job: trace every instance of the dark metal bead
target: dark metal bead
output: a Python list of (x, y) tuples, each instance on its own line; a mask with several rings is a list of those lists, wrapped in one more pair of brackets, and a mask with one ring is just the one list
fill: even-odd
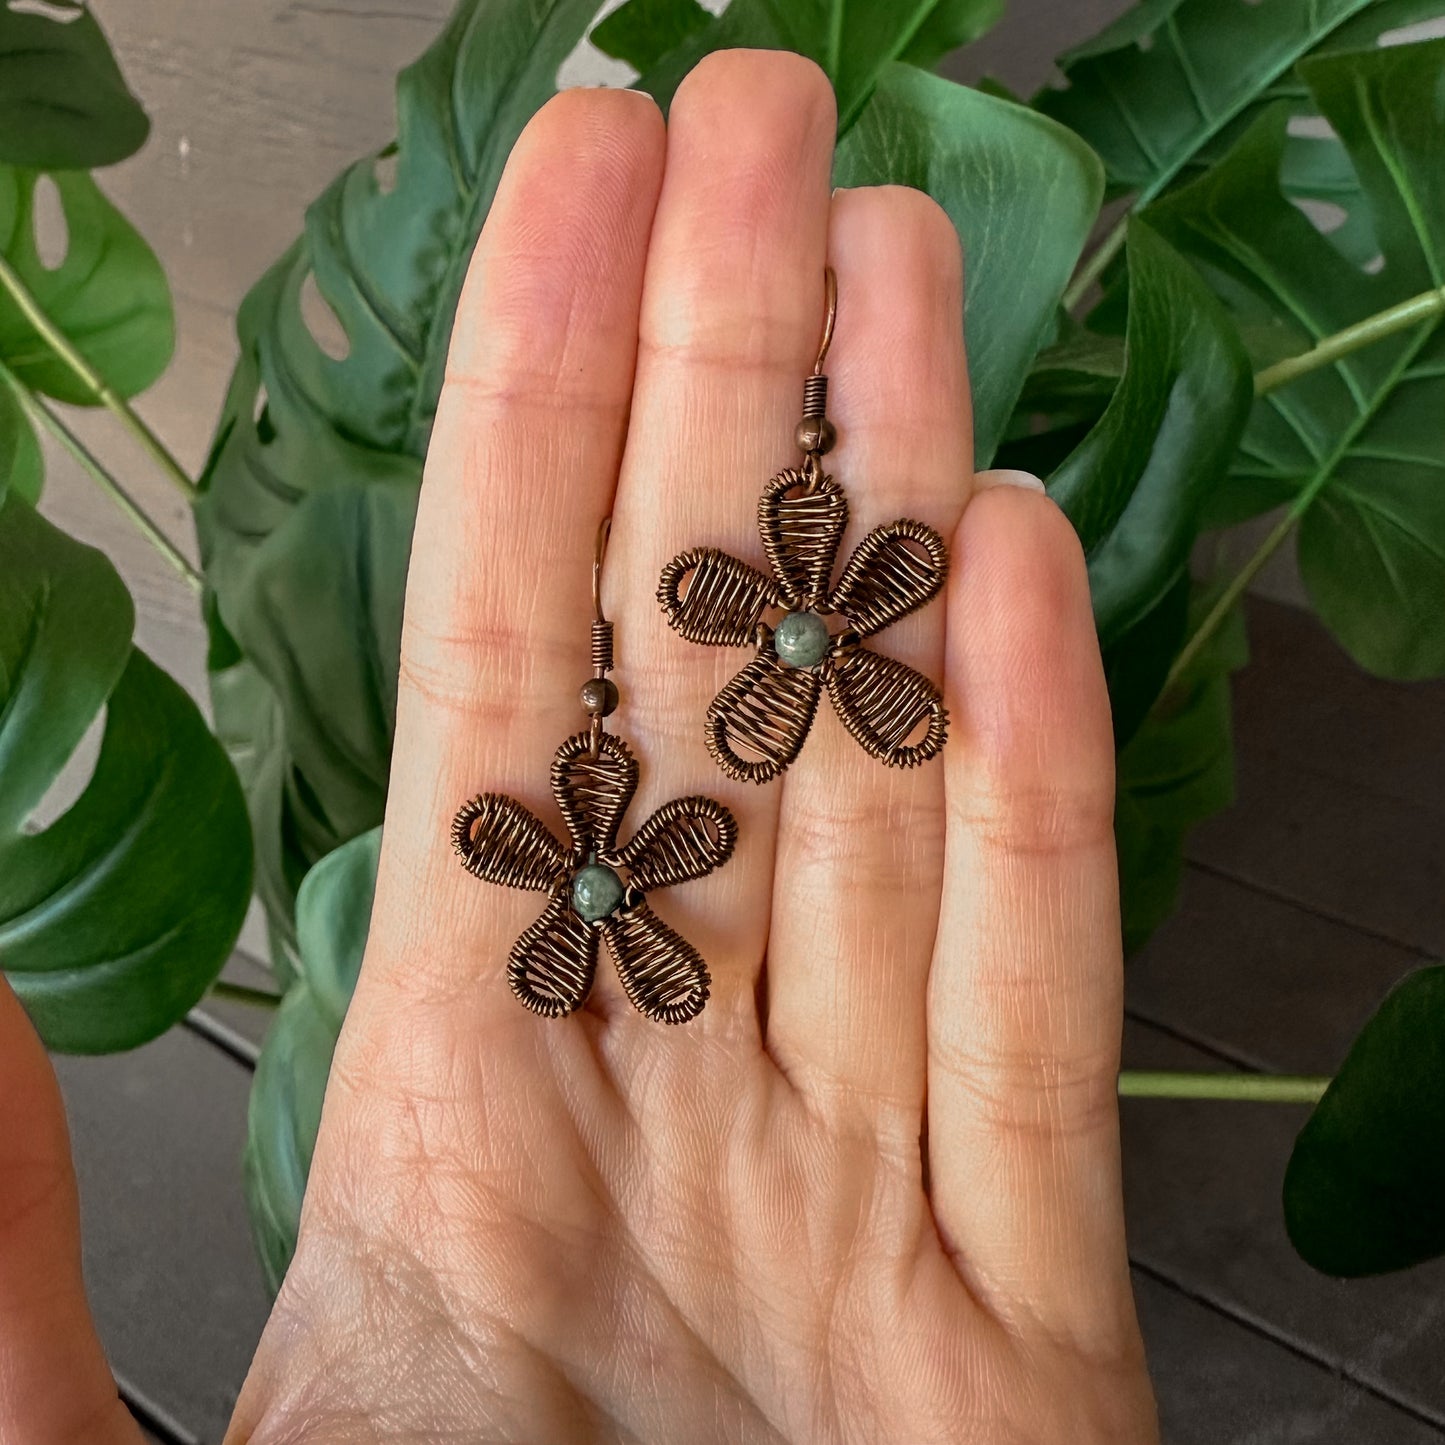
[(580, 691), (580, 697), (583, 708), (592, 716), (609, 716), (615, 711), (619, 703), (619, 693), (615, 684), (611, 679), (601, 678), (591, 678), (583, 684)]
[(803, 453), (821, 454), (831, 450), (836, 440), (836, 431), (832, 423), (827, 417), (819, 417), (805, 418), (799, 422), (795, 431), (795, 439), (798, 447)]

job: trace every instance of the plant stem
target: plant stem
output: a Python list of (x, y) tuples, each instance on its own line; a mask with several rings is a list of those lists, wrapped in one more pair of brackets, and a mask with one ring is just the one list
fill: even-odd
[(217, 998), (273, 1010), (278, 1007), (282, 1000), (281, 995), (267, 990), (254, 988), (219, 979), (214, 982), (209, 991), (211, 997)]
[[(1350, 353), (1404, 330), (1445, 317), (1445, 286), (1422, 293), (1381, 311), (1321, 340), (1307, 352), (1279, 361), (1255, 374), (1254, 389), (1258, 397), (1323, 367), (1337, 363)], [(1164, 692), (1178, 681), (1275, 551), (1285, 542), (1314, 501), (1338, 460), (1338, 453), (1297, 496), (1292, 504), (1221, 593), (1173, 663), (1165, 683)]]
[(0, 361), (0, 381), (9, 385), (31, 420), (50, 431), (68, 452), (194, 591), (198, 594), (203, 590), (203, 578), (153, 519), (56, 414)]
[(46, 312), (4, 255), (0, 253), (0, 284), (49, 348), (94, 395), (96, 402), (112, 412), (158, 464), (169, 480), (189, 499), (195, 496), (195, 484), (162, 441), (146, 424), (123, 397), (110, 386)]
[(1123, 246), (1127, 233), (1128, 215), (1118, 221), (1079, 269), (1063, 295), (1062, 304), (1064, 311), (1073, 312), (1090, 288)]
[(1326, 365), (1332, 364), (1355, 350), (1406, 329), (1418, 323), (1445, 315), (1445, 286), (1416, 296), (1373, 315), (1324, 339), (1305, 353), (1279, 361), (1256, 374), (1254, 384), (1256, 395), (1262, 395)]
[(1313, 499), (1313, 491), (1301, 495), (1259, 545), (1221, 593), (1179, 653), (1169, 671), (1162, 691), (1167, 693), (1187, 670), (1269, 559), (1288, 537)]
[(1317, 1077), (1215, 1072), (1209, 1073), (1138, 1071), (1122, 1071), (1118, 1077), (1118, 1092), (1121, 1097), (1293, 1103), (1317, 1103), (1331, 1082), (1329, 1078)]

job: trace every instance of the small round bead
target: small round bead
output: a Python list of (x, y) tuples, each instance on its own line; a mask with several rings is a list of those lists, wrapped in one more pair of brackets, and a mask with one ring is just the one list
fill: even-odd
[(798, 449), (806, 453), (825, 453), (831, 450), (836, 440), (836, 431), (832, 422), (826, 417), (805, 418), (799, 422), (795, 431), (795, 438)]
[(613, 913), (624, 899), (624, 886), (617, 872), (606, 865), (594, 863), (583, 867), (574, 874), (571, 889), (573, 906), (578, 915), (587, 922), (595, 922)]
[(776, 654), (785, 664), (799, 668), (809, 668), (818, 664), (828, 652), (831, 642), (826, 623), (815, 613), (807, 611), (795, 611), (787, 614), (780, 620), (773, 636), (773, 644)]
[(580, 697), (582, 705), (586, 712), (594, 716), (610, 716), (616, 709), (619, 702), (619, 693), (615, 684), (611, 679), (601, 678), (593, 678), (586, 681), (580, 689)]

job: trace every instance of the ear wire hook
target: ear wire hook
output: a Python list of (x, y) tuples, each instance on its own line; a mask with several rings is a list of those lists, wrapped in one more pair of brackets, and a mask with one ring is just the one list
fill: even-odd
[(814, 493), (823, 474), (821, 458), (833, 446), (836, 439), (835, 429), (826, 416), (828, 380), (823, 368), (833, 338), (837, 311), (837, 284), (835, 272), (831, 266), (824, 266), (825, 318), (820, 344), (812, 373), (804, 379), (802, 417), (795, 432), (795, 439), (804, 456), (802, 475), (807, 496)]
[(825, 316), (824, 327), (812, 375), (819, 376), (823, 375), (823, 368), (834, 334), (837, 310), (837, 289), (836, 274), (831, 266), (825, 266), (824, 272), (825, 290)]
[(594, 616), (591, 626), (591, 658), (594, 676), (584, 683), (581, 692), (581, 702), (590, 719), (589, 755), (594, 759), (598, 758), (604, 725), (603, 719), (615, 710), (619, 701), (618, 689), (607, 675), (614, 665), (613, 642), (613, 624), (604, 615), (601, 599), (601, 582), (612, 520), (610, 514), (600, 522), (596, 538), (592, 574), (592, 593)]
[(592, 574), (592, 592), (595, 621), (600, 624), (608, 622), (602, 610), (601, 597), (601, 586), (602, 572), (608, 544), (612, 519), (610, 514), (602, 519), (596, 536)]

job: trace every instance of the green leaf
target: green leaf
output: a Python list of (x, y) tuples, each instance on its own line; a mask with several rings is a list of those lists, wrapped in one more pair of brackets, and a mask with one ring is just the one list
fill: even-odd
[[(13, 494), (0, 507), (0, 956), (12, 984), (50, 1048), (72, 1052), (105, 1052), (136, 1046), (172, 1025), (202, 996), (230, 953), (250, 898), (251, 852), (244, 802), (233, 771), (190, 698), (129, 642), (134, 611), (120, 578), (101, 554), (66, 537)], [(106, 718), (97, 762), (79, 799), (40, 832), (28, 828), (31, 816), (103, 706)]]
[(979, 38), (994, 26), (1004, 13), (1006, 0), (945, 0), (932, 8), (898, 58), (904, 62), (926, 68), (932, 68), (947, 55)]
[[(1436, 320), (1375, 342), (1264, 396), (1256, 403), (1232, 477), (1230, 506), (1240, 513), (1239, 493), (1252, 490), (1263, 508), (1286, 500), (1301, 519), (1298, 544), (1301, 573), (1318, 612), (1357, 661), (1374, 672), (1403, 679), (1445, 673), (1445, 501), (1439, 443), (1439, 417), (1445, 413), (1445, 331)], [(1283, 108), (1265, 114), (1218, 167), (1150, 209), (1149, 220), (1197, 261), (1211, 285), (1232, 310), (1257, 366), (1302, 352), (1321, 339), (1445, 282), (1445, 41), (1318, 57), (1300, 68), (1312, 94), (1351, 157), (1383, 257), (1379, 269), (1359, 267), (1317, 232), (1280, 190), (1286, 118)]]
[[(1234, 777), (1229, 675), (1248, 659), (1242, 615), (1236, 612), (1165, 696), (1155, 703), (1148, 717), (1118, 753), (1115, 830), (1119, 859), (1125, 952), (1134, 953), (1174, 909), (1182, 873), (1184, 841), (1194, 826), (1228, 806), (1233, 800)], [(1196, 598), (1196, 609), (1201, 611), (1208, 597)], [(1117, 679), (1111, 676), (1111, 693), (1118, 689)]]
[(640, 74), (655, 65), (666, 55), (712, 23), (714, 16), (695, 0), (630, 0), (598, 22), (590, 34), (590, 41), (604, 53), (632, 65)]
[(962, 239), (970, 279), (966, 291), (965, 329), (972, 387), (976, 463), (982, 468), (990, 461), (1035, 354), (1052, 325), (1060, 296), (1097, 213), (1102, 181), (1093, 154), (1066, 131), (1028, 110), (902, 64), (883, 72), (875, 96), (838, 148), (834, 174), (839, 185), (907, 184), (929, 192), (949, 214)]
[(1074, 333), (1039, 352), (1032, 365), (1020, 398), (1020, 409), (1048, 409), (1051, 414), (1064, 405), (1090, 404), (1112, 396), (1124, 372), (1126, 356), (1124, 338), (1116, 335), (1103, 335), (1080, 327)]
[(248, 1116), (248, 1137), (245, 1154), (245, 1182), (253, 1232), (269, 1287), (277, 1292), (294, 1250), (305, 1186), (315, 1143), (332, 1055), (362, 962), (369, 925), (380, 845), (380, 829), (374, 829), (339, 848), (308, 872), (296, 905), (302, 979), (289, 991), (267, 1035), (254, 1078)]
[(1156, 606), (1184, 570), (1197, 533), (1201, 504), (1226, 471), (1249, 412), (1252, 394), (1251, 365), (1228, 317), (1189, 264), (1144, 224), (1132, 221), (1127, 244), (1129, 302), (1124, 371), (1104, 413), (1080, 445), (1049, 479), (1049, 490), (1077, 529), (1087, 557), (1094, 611), (1102, 645), (1107, 648)]
[(1034, 104), (1079, 133), (1103, 159), (1113, 189), (1138, 193), (1140, 205), (1156, 197), (1218, 143), (1291, 88), (1295, 63), (1321, 47), (1371, 44), (1380, 33), (1445, 9), (1440, 0), (1382, 3), (1373, 0), (1144, 0), (1092, 39), (1058, 58), (1068, 86), (1041, 91)]
[[(27, 418), (21, 413), (9, 480), (9, 487), (12, 492), (32, 505), (38, 503), (43, 488), (44, 474), (44, 457), (37, 437)], [(5, 493), (0, 488), (0, 498)]]
[[(0, 166), (0, 251), (46, 313), (115, 390), (126, 398), (142, 391), (162, 373), (174, 347), (174, 321), (168, 285), (158, 259), (131, 224), (111, 205), (88, 174), (61, 171), (48, 178), (56, 186), (67, 230), (65, 255), (56, 267), (47, 266), (38, 252), (35, 225), (36, 172)], [(96, 398), (50, 350), (6, 293), (0, 290), (0, 358), (31, 389), (73, 404), (95, 404)]]
[(377, 485), (319, 492), (308, 497), (255, 553), (234, 595), (235, 633), (246, 660), (213, 679), (218, 724), (240, 766), (252, 804), (263, 896), (282, 919), (289, 915), (296, 884), (308, 865), (382, 820), (394, 726), (404, 587), (417, 495), (411, 488)]
[(296, 785), (292, 761), (286, 745), (279, 700), (253, 663), (244, 658), (210, 674), (210, 687), (216, 733), (236, 771), (246, 798), (255, 852), (255, 891), (265, 909), (272, 933), (271, 966), (283, 990), (292, 984), (294, 973), (289, 964), (295, 948), (294, 911), (297, 892), (309, 862), (287, 820), (287, 801)]
[(1182, 568), (1176, 580), (1156, 605), (1103, 651), (1103, 660), (1110, 699), (1116, 750), (1122, 750), (1141, 728), (1162, 692), (1170, 670), (1187, 636), (1194, 587), (1188, 568)]
[(1283, 1184), (1287, 1230), (1296, 1249), (1307, 1262), (1330, 1276), (1357, 1277), (1406, 1268), (1445, 1253), (1445, 1153), (1439, 1145), (1445, 1135), (1445, 965), (1415, 971), (1394, 989), (1356, 1038), (1345, 1061), (1296, 1140)]
[(644, 73), (637, 83), (666, 106), (685, 75), (705, 54), (736, 47), (788, 50), (810, 57), (825, 71), (836, 93), (840, 136), (847, 134), (866, 106), (879, 79), (895, 60), (929, 66), (948, 50), (984, 32), (1001, 12), (998, 0), (814, 0), (735, 0), (705, 29), (692, 34)]
[(10, 486), (12, 472), (19, 455), (21, 429), (24, 419), (17, 398), (8, 386), (0, 385), (0, 502)]
[(89, 9), (78, 3), (52, 5), (47, 14), (31, 13), (0, 3), (0, 163), (50, 170), (87, 170), (117, 162), (139, 150), (147, 136), (150, 122), (125, 83), (105, 37)]
[(0, 503), (9, 490), (33, 505), (38, 501), (43, 482), (44, 462), (37, 438), (14, 391), (0, 379)]
[(295, 1247), (304, 1192), (319, 1125), (327, 1080), (338, 1033), (321, 1014), (309, 986), (299, 982), (288, 991), (269, 1029), (257, 1065), (249, 1100), (247, 1141), (243, 1158), (243, 1179), (253, 1237), (267, 1286), (274, 1297), (279, 1291)]

